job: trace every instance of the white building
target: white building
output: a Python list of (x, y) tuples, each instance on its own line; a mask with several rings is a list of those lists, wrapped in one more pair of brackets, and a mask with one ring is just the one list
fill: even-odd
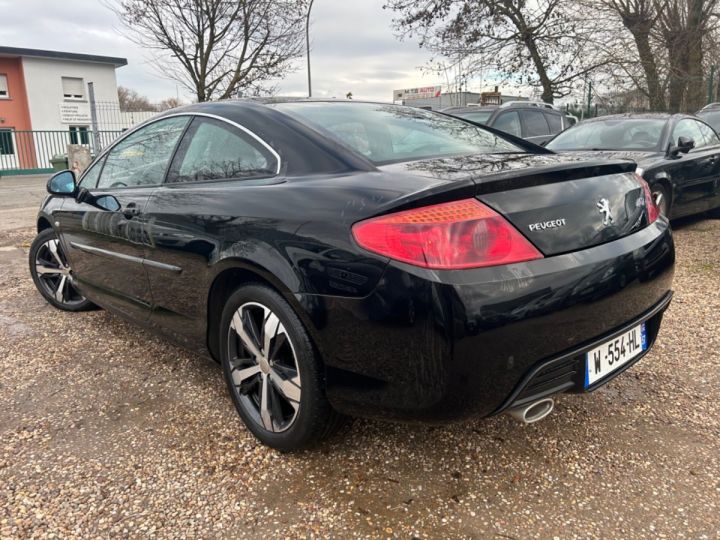
[[(87, 83), (93, 83), (95, 101), (116, 104), (118, 100), (115, 69), (127, 65), (127, 59), (93, 55), (0, 46), (0, 169), (48, 169), (49, 159), (54, 153), (64, 153), (67, 142), (88, 144), (91, 124), (90, 101)], [(100, 124), (99, 129), (119, 129)], [(56, 132), (41, 134), (31, 132)]]

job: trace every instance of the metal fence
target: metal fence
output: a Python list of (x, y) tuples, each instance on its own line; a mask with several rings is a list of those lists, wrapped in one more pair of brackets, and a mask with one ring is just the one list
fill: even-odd
[[(67, 144), (78, 144), (88, 147), (92, 155), (96, 155), (97, 149), (92, 130), (81, 128), (67, 131), (30, 131), (0, 130), (0, 175), (38, 173), (50, 172), (53, 167), (52, 161), (54, 157), (64, 158), (67, 154)], [(106, 130), (97, 132), (100, 148), (104, 148), (121, 134), (124, 130)]]

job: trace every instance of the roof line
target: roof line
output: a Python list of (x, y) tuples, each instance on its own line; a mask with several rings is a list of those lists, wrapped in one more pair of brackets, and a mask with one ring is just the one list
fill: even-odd
[(60, 60), (70, 60), (109, 64), (119, 67), (125, 66), (128, 63), (126, 58), (75, 53), (24, 48), (0, 46), (0, 56), (8, 56), (31, 57), (44, 58)]

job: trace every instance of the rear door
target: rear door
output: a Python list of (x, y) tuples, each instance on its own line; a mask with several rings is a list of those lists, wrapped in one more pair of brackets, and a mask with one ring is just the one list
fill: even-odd
[(522, 122), (523, 138), (536, 144), (540, 144), (548, 141), (551, 137), (551, 132), (545, 116), (541, 110), (537, 109), (524, 109), (519, 112)]
[(68, 198), (58, 215), (61, 233), (78, 285), (90, 298), (136, 319), (147, 319), (152, 301), (147, 274), (143, 265), (145, 247), (148, 243), (147, 224), (144, 211), (152, 191), (162, 183), (176, 146), (189, 121), (189, 117), (173, 117), (154, 122), (134, 132), (117, 144), (82, 177), (81, 186), (87, 188), (94, 197), (106, 195), (114, 197), (120, 205), (118, 209), (107, 209)]
[(522, 126), (518, 112), (515, 110), (507, 110), (499, 113), (488, 125), (494, 128), (518, 137), (522, 137)]
[(677, 217), (690, 214), (699, 213), (709, 209), (715, 194), (715, 182), (717, 178), (719, 163), (718, 145), (707, 139), (703, 132), (702, 124), (697, 120), (685, 117), (676, 123), (671, 134), (670, 143), (676, 145), (680, 136), (692, 139), (695, 143), (695, 147), (686, 154), (680, 154), (671, 160), (670, 173), (675, 189), (673, 204), (672, 217)]

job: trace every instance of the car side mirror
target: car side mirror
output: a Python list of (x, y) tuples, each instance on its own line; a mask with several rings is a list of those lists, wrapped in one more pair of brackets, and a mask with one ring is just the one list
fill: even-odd
[(69, 170), (65, 170), (55, 174), (48, 180), (46, 188), (48, 192), (52, 195), (70, 197), (76, 195), (77, 187), (75, 175), (73, 171)]
[(76, 202), (91, 205), (102, 210), (115, 211), (119, 211), (121, 207), (119, 201), (114, 196), (106, 194), (94, 195), (88, 190), (85, 188), (81, 187), (76, 190), (75, 198)]
[(97, 207), (110, 211), (120, 211), (120, 206), (119, 202), (113, 195), (102, 195), (95, 198), (94, 202), (90, 203)]
[(671, 145), (668, 149), (668, 157), (677, 157), (681, 153), (687, 153), (695, 147), (695, 141), (691, 138), (680, 136), (678, 139), (677, 145)]

